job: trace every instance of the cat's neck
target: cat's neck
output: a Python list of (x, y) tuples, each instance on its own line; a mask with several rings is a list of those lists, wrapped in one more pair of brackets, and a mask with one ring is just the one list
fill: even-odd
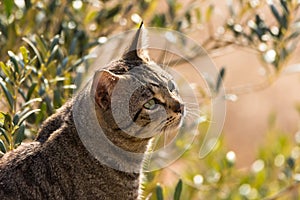
[(90, 84), (85, 89), (79, 93), (75, 99), (72, 111), (74, 123), (76, 127), (77, 132), (83, 144), (88, 151), (103, 164), (107, 165), (116, 169), (127, 172), (133, 172), (137, 173), (140, 172), (143, 160), (144, 160), (144, 154), (147, 150), (149, 141), (149, 139), (145, 139), (135, 138), (124, 133), (120, 130), (113, 130), (109, 127), (101, 127), (98, 120), (97, 115), (97, 110), (95, 109), (95, 105), (90, 94)]
[(142, 138), (136, 137), (129, 135), (126, 131), (121, 129), (113, 122), (107, 124), (107, 121), (104, 119), (106, 115), (105, 112), (103, 115), (103, 111), (99, 109), (100, 108), (96, 105), (95, 107), (96, 111), (97, 119), (101, 128), (105, 135), (113, 144), (126, 151), (136, 153), (145, 153), (147, 150), (147, 148), (150, 138)]

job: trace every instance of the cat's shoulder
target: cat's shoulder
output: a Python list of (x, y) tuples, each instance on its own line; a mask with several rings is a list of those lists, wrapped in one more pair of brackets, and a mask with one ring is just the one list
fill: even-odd
[(43, 143), (50, 137), (52, 133), (61, 128), (67, 120), (69, 120), (71, 113), (71, 112), (73, 105), (73, 99), (71, 99), (62, 106), (61, 108), (57, 109), (56, 113), (50, 116), (42, 125), (37, 135), (36, 141)]

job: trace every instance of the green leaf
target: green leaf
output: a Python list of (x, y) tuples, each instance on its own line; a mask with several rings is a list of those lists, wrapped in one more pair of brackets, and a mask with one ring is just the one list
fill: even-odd
[(25, 0), (25, 6), (28, 11), (30, 9), (32, 5), (31, 0)]
[(18, 62), (19, 59), (12, 51), (8, 51), (8, 56), (9, 54), (10, 59), (14, 66), (15, 72), (19, 73), (19, 69)]
[(289, 28), (288, 27), (288, 16), (287, 15), (283, 15), (282, 18), (281, 26), (285, 29)]
[(295, 38), (299, 37), (300, 33), (300, 31), (296, 31), (294, 32), (285, 39), (287, 41), (294, 39), (297, 39)]
[(75, 69), (85, 61), (91, 58), (95, 58), (93, 54), (88, 54), (90, 55), (87, 55), (79, 59), (72, 65), (65, 70), (68, 72), (70, 72)]
[(48, 48), (46, 42), (43, 37), (44, 36), (36, 35), (35, 38), (37, 48), (38, 46), (39, 52), (40, 52), (42, 57), (45, 58), (47, 55), (48, 50), (46, 49)]
[(151, 22), (153, 26), (160, 27), (165, 27), (166, 25), (166, 16), (163, 14), (155, 14), (155, 15)]
[(293, 170), (295, 168), (295, 164), (296, 164), (294, 159), (292, 157), (288, 157), (290, 158), (287, 158), (286, 162), (287, 162), (288, 167)]
[(43, 63), (43, 60), (41, 55), (38, 49), (37, 48), (28, 38), (24, 37), (21, 39), (26, 42), (32, 49), (37, 57), (40, 65)]
[(10, 132), (11, 131), (13, 126), (12, 125), (12, 119), (10, 115), (9, 114), (5, 114), (4, 125), (3, 125), (5, 130)]
[(176, 186), (174, 194), (174, 200), (180, 200), (180, 198), (182, 190), (182, 180), (180, 179)]
[(11, 93), (11, 90), (10, 92), (6, 86), (6, 83), (4, 82), (2, 78), (0, 78), (0, 83), (1, 87), (4, 92), (6, 98), (11, 110), (12, 110), (14, 105), (14, 101), (13, 97)]
[(282, 19), (278, 11), (274, 5), (272, 3), (270, 6), (272, 13), (278, 22), (280, 26), (281, 25), (282, 27), (283, 21), (282, 23)]
[(59, 50), (59, 45), (55, 45), (53, 48), (53, 50), (52, 50), (47, 62), (47, 65), (54, 59), (57, 54)]
[(0, 137), (2, 134), (7, 142), (8, 143), (9, 143), (9, 139), (4, 128), (0, 127)]
[(2, 62), (0, 62), (0, 66), (2, 70), (6, 77), (7, 77), (11, 79), (12, 78), (11, 75), (10, 71), (11, 71), (9, 66), (6, 65)]
[(116, 6), (108, 10), (106, 18), (108, 19), (114, 17), (119, 13), (122, 8), (122, 5), (121, 4), (117, 4)]
[(27, 102), (31, 97), (37, 85), (37, 83), (33, 83), (28, 90), (26, 97)]
[(196, 18), (198, 23), (201, 23), (202, 21), (202, 16), (200, 8), (195, 8)]
[(222, 67), (218, 75), (217, 81), (215, 89), (216, 92), (218, 92), (220, 88), (222, 82), (224, 78), (225, 73), (225, 69), (226, 68)]
[(0, 139), (0, 150), (2, 153), (6, 153), (7, 151), (5, 147), (5, 146), (4, 142)]
[(78, 41), (78, 37), (74, 37), (72, 40), (69, 50), (69, 55), (70, 55), (74, 54), (77, 46)]
[(40, 111), (40, 109), (33, 109), (35, 110), (31, 110), (27, 112), (22, 116), (20, 116), (20, 119), (18, 125), (20, 125), (32, 114)]
[(17, 146), (24, 140), (25, 136), (25, 126), (22, 124), (19, 128), (15, 134), (15, 145)]
[(89, 12), (88, 12), (86, 16), (85, 15), (84, 23), (87, 24), (91, 23), (96, 17), (99, 11), (95, 10), (93, 12), (93, 10)]
[(175, 12), (176, 1), (174, 0), (167, 0), (168, 5), (169, 9), (169, 14), (172, 20), (173, 18), (174, 20), (175, 16), (176, 10)]
[(0, 126), (3, 126), (5, 117), (6, 114), (2, 112), (0, 112)]
[(23, 104), (22, 107), (23, 108), (33, 103), (38, 102), (42, 102), (42, 98), (35, 98), (33, 99), (32, 99)]
[(67, 89), (76, 90), (77, 88), (78, 87), (74, 84), (69, 84), (71, 85), (65, 85), (64, 84), (63, 89)]
[(41, 102), (40, 108), (41, 110), (36, 116), (36, 123), (40, 123), (45, 119), (43, 118), (47, 117), (47, 104), (45, 102)]
[(191, 16), (190, 12), (186, 12), (185, 14), (185, 18), (186, 18), (189, 24), (191, 24)]
[(52, 40), (51, 44), (50, 45), (50, 51), (52, 52), (54, 47), (58, 45), (59, 45), (59, 41), (60, 37), (59, 35), (55, 35), (53, 39)]
[(60, 90), (59, 89), (55, 89), (54, 91), (53, 104), (55, 108), (57, 108), (61, 107), (62, 103), (62, 99)]
[(20, 51), (22, 55), (23, 59), (26, 65), (29, 61), (28, 50), (23, 46), (21, 46), (20, 49)]
[(164, 198), (163, 197), (163, 193), (162, 188), (158, 183), (156, 187), (156, 192), (157, 200), (163, 200)]
[(14, 125), (18, 124), (20, 117), (18, 113), (14, 115), (16, 116), (13, 117), (13, 123)]
[(210, 4), (206, 11), (206, 15), (205, 13), (206, 18), (206, 22), (209, 22), (211, 19), (214, 9), (214, 5), (212, 4)]
[(3, 4), (4, 2), (4, 5), (7, 18), (8, 17), (11, 15), (14, 4), (14, 1), (12, 0), (4, 0)]
[(280, 2), (286, 14), (289, 14), (289, 7), (288, 9), (287, 1), (285, 0), (280, 0)]

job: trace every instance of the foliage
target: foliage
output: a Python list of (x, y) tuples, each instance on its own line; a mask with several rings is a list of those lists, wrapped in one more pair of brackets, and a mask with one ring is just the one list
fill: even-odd
[[(5, 0), (0, 3), (0, 109), (0, 152), (3, 154), (15, 148), (25, 139), (30, 140), (34, 138), (41, 123), (58, 108), (66, 102), (80, 84), (90, 64), (90, 52), (92, 48), (105, 42), (106, 38), (114, 33), (132, 28), (143, 18), (147, 26), (166, 27), (188, 34), (192, 32), (201, 32), (201, 27), (208, 31), (208, 37), (202, 40), (202, 45), (209, 53), (213, 54), (232, 46), (253, 50), (261, 60), (267, 72), (267, 83), (250, 86), (253, 90), (260, 89), (270, 85), (280, 74), (284, 69), (288, 60), (296, 48), (300, 35), (300, 19), (297, 14), (300, 2), (296, 0), (259, 1), (255, 0), (236, 0), (228, 1), (228, 13), (224, 19), (224, 23), (218, 27), (214, 26), (216, 4), (209, 0), (192, 0), (187, 4), (174, 0), (163, 1), (166, 9), (158, 9), (162, 1), (154, 0), (131, 1), (127, 0), (99, 1), (89, 1), (49, 0), (45, 1), (29, 0), (19, 1)], [(298, 189), (300, 178), (299, 165), (300, 145), (299, 132), (295, 137), (295, 143), (284, 134), (271, 127), (267, 143), (261, 150), (250, 171), (239, 170), (235, 166), (235, 153), (227, 150), (222, 139), (216, 149), (209, 156), (202, 160), (198, 159), (196, 148), (201, 140), (200, 135), (194, 144), (174, 165), (162, 170), (146, 174), (147, 179), (145, 195), (150, 199), (211, 199), (212, 195), (218, 199), (278, 199), (283, 197), (295, 199), (299, 198)], [(176, 179), (177, 185), (170, 187), (157, 184), (165, 178), (165, 171), (171, 172)], [(225, 69), (221, 69), (215, 88), (217, 92), (225, 73)], [(230, 90), (230, 92), (237, 93), (248, 91), (248, 87), (238, 90)], [(207, 129), (209, 122), (201, 124), (200, 129)]]
[(222, 138), (219, 143), (212, 153), (203, 160), (198, 159), (199, 138), (195, 142), (194, 147), (188, 150), (183, 157), (178, 160), (175, 164), (161, 171), (146, 174), (149, 182), (146, 182), (147, 190), (145, 195), (152, 199), (159, 199), (160, 194), (163, 190), (163, 199), (173, 199), (173, 195), (178, 192), (178, 187), (167, 185), (163, 186), (163, 184), (155, 185), (156, 182), (165, 180), (165, 171), (171, 172), (173, 177), (180, 177), (183, 183), (181, 194), (182, 199), (222, 199), (226, 200), (245, 199), (262, 199), (266, 200), (281, 199), (299, 199), (299, 179), (300, 171), (299, 164), (300, 148), (299, 133), (296, 134), (294, 140), (289, 138), (288, 134), (271, 127), (266, 140), (266, 144), (260, 149), (257, 158), (251, 166), (250, 170), (242, 169), (238, 169), (235, 164), (236, 157), (234, 152), (226, 149), (225, 141)]

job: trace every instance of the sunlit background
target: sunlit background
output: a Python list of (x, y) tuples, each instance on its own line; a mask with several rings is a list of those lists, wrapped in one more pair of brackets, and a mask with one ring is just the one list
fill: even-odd
[[(178, 31), (192, 38), (205, 49), (219, 70), (225, 68), (225, 74), (222, 78), (226, 92), (227, 112), (223, 131), (215, 150), (203, 159), (199, 159), (199, 149), (203, 140), (201, 133), (205, 132), (211, 123), (209, 107), (213, 96), (207, 92), (207, 85), (201, 79), (197, 87), (201, 88), (199, 134), (192, 146), (180, 159), (165, 169), (146, 174), (145, 194), (151, 199), (159, 199), (159, 193), (161, 188), (165, 199), (172, 199), (175, 193), (181, 190), (177, 183), (180, 178), (183, 184), (181, 199), (299, 199), (299, 190), (298, 186), (300, 179), (299, 163), (300, 149), (299, 115), (300, 109), (300, 94), (299, 73), (300, 69), (299, 44), (300, 27), (299, 0), (275, 0), (271, 1), (249, 0), (194, 0), (186, 1), (166, 0), (120, 1), (116, 0), (106, 1), (91, 0), (87, 1), (48, 0), (42, 1), (28, 0), (0, 1), (0, 72), (1, 96), (0, 107), (2, 112), (0, 118), (1, 126), (0, 145), (2, 153), (14, 149), (23, 141), (33, 140), (40, 124), (80, 88), (82, 82), (90, 77), (87, 73), (95, 60), (95, 55), (89, 54), (108, 42), (112, 36), (137, 27), (143, 19), (145, 27), (160, 27)], [(188, 76), (192, 73), (183, 66), (176, 66)], [(211, 85), (216, 86), (219, 77), (211, 77)], [(178, 145), (182, 145), (182, 141), (178, 141)]]

